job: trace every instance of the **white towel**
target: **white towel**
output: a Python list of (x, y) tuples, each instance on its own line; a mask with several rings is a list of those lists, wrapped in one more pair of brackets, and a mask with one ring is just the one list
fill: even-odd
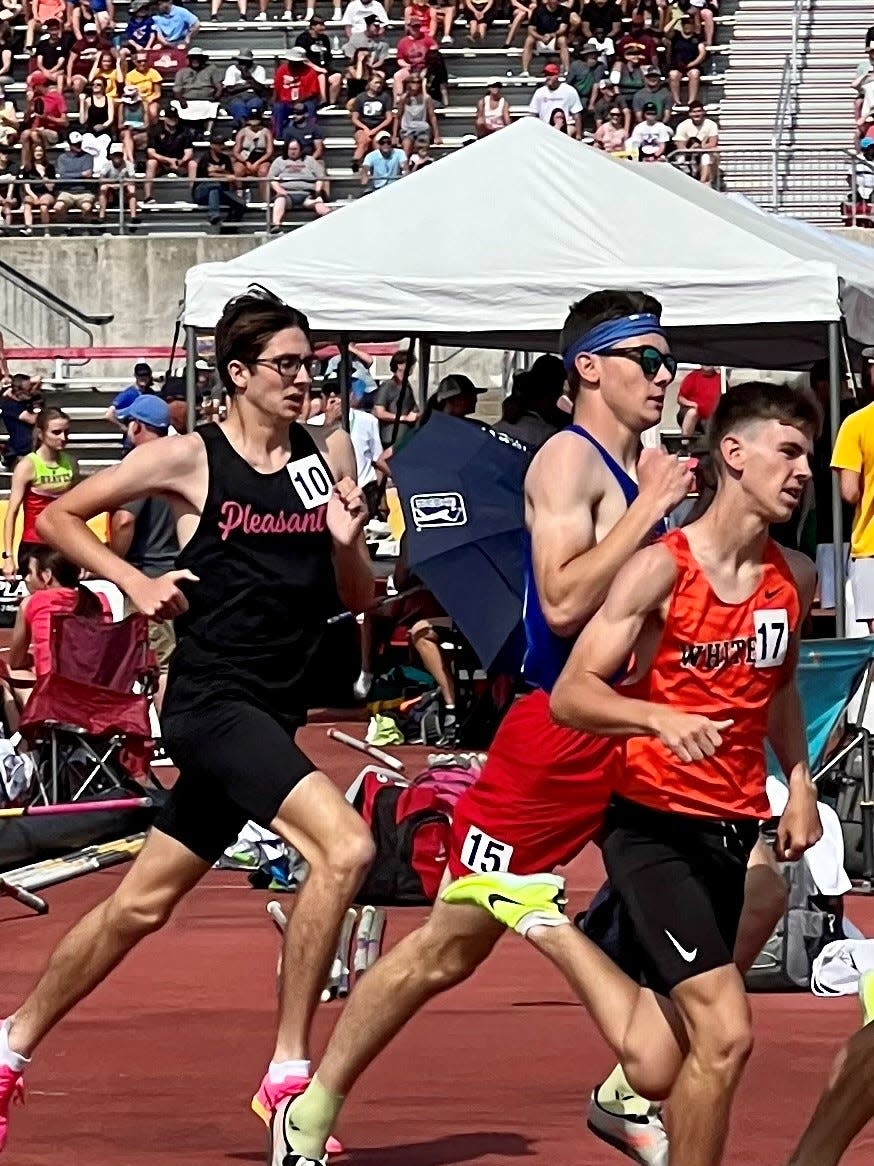
[(832, 942), (826, 945), (814, 961), (811, 980), (811, 990), (817, 996), (833, 996), (854, 995), (858, 990), (859, 978), (863, 972), (874, 969), (874, 940), (858, 939), (847, 939)]
[[(809, 849), (802, 860), (806, 863), (819, 893), (825, 895), (844, 895), (853, 888), (844, 868), (844, 840), (840, 822), (834, 810), (824, 803), (819, 803), (819, 812), (824, 834), (819, 842)], [(766, 792), (770, 802), (772, 814), (777, 817), (782, 814), (788, 801), (788, 788), (775, 777), (768, 775), (766, 783)]]

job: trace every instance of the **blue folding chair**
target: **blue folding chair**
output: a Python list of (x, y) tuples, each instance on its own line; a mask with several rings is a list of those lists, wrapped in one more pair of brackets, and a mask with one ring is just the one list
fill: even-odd
[[(874, 674), (874, 637), (855, 639), (813, 640), (802, 642), (798, 667), (797, 680), (805, 715), (811, 770), (822, 799), (832, 804), (841, 820), (844, 832), (847, 870), (860, 877), (869, 889), (874, 883), (874, 790), (872, 786), (870, 734), (863, 724)], [(780, 766), (769, 749), (768, 772), (781, 777)], [(848, 711), (856, 696), (860, 707), (850, 722)]]

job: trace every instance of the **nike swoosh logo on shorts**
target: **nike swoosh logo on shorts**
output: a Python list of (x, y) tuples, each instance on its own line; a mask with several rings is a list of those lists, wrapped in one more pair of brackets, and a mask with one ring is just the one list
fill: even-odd
[(690, 951), (685, 949), (669, 931), (665, 928), (665, 934), (685, 962), (690, 963), (694, 961), (698, 953), (697, 947)]

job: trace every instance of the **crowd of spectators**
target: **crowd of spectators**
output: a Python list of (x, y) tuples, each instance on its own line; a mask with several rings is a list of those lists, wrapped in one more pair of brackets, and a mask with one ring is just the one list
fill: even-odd
[(856, 155), (847, 177), (849, 196), (842, 209), (845, 223), (849, 225), (874, 226), (874, 28), (868, 30), (865, 47), (865, 58), (858, 63), (851, 83), (854, 94), (853, 111)]
[[(505, 43), (510, 48), (523, 32), (520, 78), (528, 79), (534, 58), (548, 53), (529, 111), (570, 135), (612, 152), (656, 160), (679, 148), (694, 160), (687, 167), (708, 182), (716, 170), (707, 152), (718, 144), (717, 128), (695, 104), (718, 0), (570, 0), (460, 0), (452, 5), (411, 0), (392, 20), (392, 0), (352, 0), (331, 14), (339, 30), (329, 36), (325, 18), (308, 8), (307, 25), (269, 68), (238, 40), (233, 60), (219, 64), (197, 40), (202, 19), (176, 0), (131, 0), (125, 19), (110, 0), (8, 0), (0, 26), (0, 232), (21, 221), (23, 228), (97, 229), (121, 202), (135, 227), (142, 208), (155, 205), (156, 182), (169, 183), (172, 200), (196, 203), (212, 224), (240, 222), (254, 203), (269, 204), (272, 229), (280, 230), (289, 207), (317, 213), (331, 199), (320, 110), (345, 109), (354, 146), (352, 166), (366, 189), (377, 189), (435, 161), (432, 148), (442, 145), (438, 111), (449, 103), (449, 75), (443, 49), (464, 33), (469, 44), (483, 40), (496, 15), (508, 20)], [(509, 125), (512, 110), (497, 78), (476, 101), (475, 136), (484, 137)], [(22, 109), (3, 87), (15, 74), (22, 51), (27, 61)], [(293, 19), (292, 0), (284, 0), (277, 13), (260, 0), (255, 21)], [(237, 23), (249, 19), (248, 0), (237, 0)], [(209, 20), (221, 19), (222, 0), (210, 0)]]

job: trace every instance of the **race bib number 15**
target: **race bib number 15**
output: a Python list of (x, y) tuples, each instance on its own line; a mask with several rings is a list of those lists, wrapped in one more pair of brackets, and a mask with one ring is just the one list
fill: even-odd
[(782, 665), (786, 657), (789, 639), (788, 611), (784, 609), (765, 609), (754, 611), (754, 630), (756, 641), (756, 668), (770, 668)]
[(461, 861), (470, 870), (480, 873), (507, 873), (513, 853), (513, 846), (496, 840), (476, 826), (470, 826), (461, 849)]

